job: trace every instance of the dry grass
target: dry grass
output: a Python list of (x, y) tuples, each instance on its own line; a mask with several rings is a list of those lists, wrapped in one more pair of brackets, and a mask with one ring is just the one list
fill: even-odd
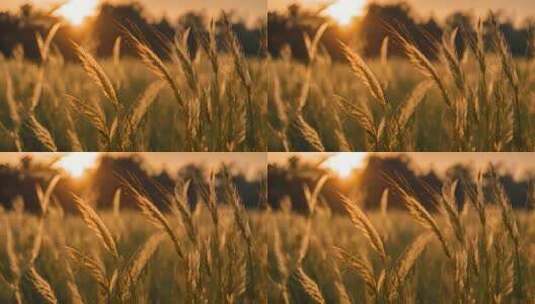
[[(292, 61), (288, 47), (281, 58), (270, 60), (270, 71), (273, 76), (270, 82), (268, 103), (272, 109), (269, 119), (271, 138), (268, 144), (270, 151), (524, 151), (532, 151), (534, 147), (533, 139), (533, 100), (535, 85), (533, 60), (514, 59), (502, 34), (493, 22), (484, 33), (481, 25), (475, 34), (469, 35), (462, 29), (455, 29), (445, 33), (441, 40), (433, 42), (437, 60), (430, 59), (406, 36), (398, 33), (395, 38), (408, 59), (388, 57), (389, 40), (384, 40), (379, 60), (365, 59), (349, 46), (342, 44), (341, 48), (347, 59), (347, 63), (333, 63), (328, 54), (309, 47), (311, 62), (305, 65)], [(458, 55), (454, 44), (458, 36), (463, 36), (467, 42), (466, 52)], [(483, 36), (492, 37), (493, 41), (491, 48), (484, 48)], [(322, 34), (325, 28), (319, 26), (318, 35)]]
[[(9, 151), (240, 151), (266, 151), (266, 127), (264, 123), (267, 110), (267, 76), (263, 69), (263, 60), (246, 58), (229, 25), (225, 30), (227, 50), (216, 49), (214, 42), (207, 42), (207, 47), (201, 49), (197, 56), (191, 57), (187, 42), (189, 31), (166, 43), (171, 60), (164, 60), (140, 38), (126, 31), (123, 37), (115, 42), (112, 59), (108, 60), (97, 58), (84, 46), (72, 44), (80, 62), (68, 63), (52, 47), (55, 35), (60, 25), (54, 25), (45, 39), (37, 35), (36, 40), (42, 59), (39, 63), (28, 62), (19, 57), (0, 62), (0, 102), (5, 105), (0, 113), (0, 131), (5, 135), (0, 142), (0, 150)], [(138, 58), (121, 58), (121, 48), (127, 41), (138, 53)], [(200, 45), (205, 45), (204, 37), (195, 36)], [(215, 39), (215, 34), (211, 33), (209, 39)]]
[[(492, 170), (483, 174), (489, 178), (467, 191), (465, 208), (458, 210), (453, 199), (458, 182), (447, 183), (436, 197), (439, 213), (427, 212), (409, 190), (395, 185), (408, 212), (388, 211), (388, 192), (382, 198), (382, 211), (377, 214), (363, 211), (351, 197), (340, 197), (349, 217), (332, 214), (321, 190), (330, 176), (320, 177), (313, 188), (303, 188), (310, 212), (303, 216), (284, 211), (246, 211), (227, 172), (221, 171), (223, 190), (216, 192), (214, 171), (195, 208), (186, 203), (189, 182), (179, 184), (173, 193), (167, 196), (170, 212), (164, 213), (140, 191), (127, 184), (115, 194), (112, 212), (99, 212), (84, 199), (76, 198), (76, 207), (81, 216), (65, 215), (56, 203), (50, 203), (53, 191), (60, 177), (53, 177), (45, 189), (35, 188), (43, 211), (38, 215), (24, 214), (22, 199), (16, 199), (10, 212), (2, 211), (2, 230), (0, 234), (0, 301), (8, 303), (175, 303), (178, 298), (191, 302), (230, 303), (241, 302), (326, 303), (530, 303), (535, 300), (535, 265), (531, 258), (535, 252), (534, 212), (517, 212), (512, 209)], [(121, 197), (125, 191), (135, 196), (139, 211), (120, 211)], [(492, 189), (492, 195), (482, 195), (482, 188)]]

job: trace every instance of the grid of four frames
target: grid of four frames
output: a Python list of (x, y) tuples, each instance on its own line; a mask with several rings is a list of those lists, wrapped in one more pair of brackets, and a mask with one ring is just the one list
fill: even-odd
[(236, 0), (166, 1), (67, 0), (56, 4), (44, 1), (11, 0), (0, 4), (0, 213), (0, 303), (531, 303), (535, 303), (535, 150), (533, 122), (535, 114), (535, 5), (528, 1), (346, 0)]

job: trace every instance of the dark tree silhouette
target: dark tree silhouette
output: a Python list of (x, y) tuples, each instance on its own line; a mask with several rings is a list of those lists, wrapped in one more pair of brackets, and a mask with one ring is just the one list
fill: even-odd
[[(204, 35), (207, 31), (208, 18), (204, 14), (196, 12), (186, 12), (175, 20), (170, 20), (165, 17), (155, 20), (148, 17), (143, 6), (135, 1), (127, 4), (117, 4), (103, 3), (95, 16), (81, 28), (73, 27), (65, 23), (54, 40), (54, 44), (65, 58), (69, 60), (75, 59), (71, 41), (85, 43), (95, 47), (95, 52), (98, 56), (105, 57), (111, 56), (114, 44), (117, 38), (123, 34), (123, 26), (130, 30), (150, 45), (162, 58), (168, 58), (170, 49), (167, 47), (180, 29), (192, 28), (193, 33), (190, 37), (190, 45), (192, 49), (192, 55), (196, 50), (195, 35), (199, 34)], [(62, 20), (48, 12), (38, 10), (30, 5), (23, 5), (17, 13), (0, 12), (0, 51), (4, 56), (13, 57), (18, 44), (22, 46), (27, 59), (39, 60), (39, 54), (35, 37), (35, 33), (45, 34), (51, 26)], [(265, 27), (265, 20), (260, 20), (253, 26), (247, 26), (244, 20), (232, 15), (230, 20), (244, 51), (247, 56), (258, 56), (261, 52), (261, 46), (262, 32)], [(134, 49), (124, 42), (122, 50), (123, 55), (134, 55)]]
[[(321, 42), (334, 60), (341, 60), (345, 59), (339, 47), (340, 40), (359, 49), (364, 56), (371, 57), (379, 57), (382, 42), (385, 37), (390, 37), (390, 43), (389, 54), (400, 57), (403, 53), (395, 38), (394, 31), (400, 32), (416, 44), (424, 54), (433, 59), (437, 56), (435, 44), (439, 41), (443, 33), (458, 28), (462, 34), (473, 35), (477, 20), (468, 12), (454, 12), (445, 18), (444, 22), (440, 23), (432, 16), (426, 19), (418, 18), (414, 16), (412, 7), (405, 2), (390, 4), (380, 4), (372, 2), (368, 5), (365, 16), (355, 19), (349, 27), (343, 28), (333, 25), (324, 35)], [(269, 49), (270, 54), (275, 57), (281, 56), (281, 51), (285, 46), (289, 46), (295, 58), (304, 61), (308, 60), (303, 37), (304, 33), (312, 35), (328, 18), (295, 4), (289, 6), (285, 12), (272, 11), (268, 13)], [(533, 20), (527, 20), (520, 26), (515, 26), (511, 20), (498, 16), (499, 27), (510, 47), (513, 56), (533, 56), (534, 52), (533, 42)], [(457, 52), (460, 56), (466, 47), (463, 35), (458, 35), (456, 40)], [(490, 47), (490, 38), (487, 34), (486, 41)], [(488, 18), (482, 21), (488, 24)]]
[[(66, 177), (62, 178), (55, 189), (53, 196), (66, 212), (75, 212), (73, 201), (73, 193), (88, 199), (90, 203), (103, 210), (113, 208), (113, 197), (118, 188), (122, 188), (121, 209), (137, 209), (135, 200), (129, 190), (129, 185), (134, 187), (149, 198), (158, 208), (164, 211), (168, 211), (168, 205), (176, 184), (191, 180), (191, 186), (188, 193), (190, 206), (194, 206), (201, 198), (201, 189), (208, 188), (208, 171), (201, 166), (192, 164), (184, 166), (174, 174), (167, 171), (153, 172), (140, 156), (134, 155), (121, 157), (103, 156), (99, 161), (97, 167), (87, 174), (83, 180), (74, 179)], [(60, 172), (40, 163), (36, 162), (31, 158), (23, 158), (18, 165), (0, 165), (0, 206), (9, 210), (13, 208), (13, 202), (20, 201), (19, 196), (23, 199), (26, 211), (34, 213), (40, 212), (40, 207), (37, 199), (36, 186), (46, 187), (48, 180)], [(261, 183), (265, 177), (262, 173), (253, 179), (249, 179), (231, 166), (228, 169), (242, 202), (249, 208), (257, 208), (260, 199)], [(218, 197), (222, 199), (222, 176), (216, 175)]]
[[(340, 203), (337, 194), (341, 193), (351, 197), (356, 197), (361, 206), (367, 209), (374, 210), (379, 208), (382, 195), (385, 189), (389, 189), (389, 210), (406, 210), (397, 188), (401, 187), (416, 197), (424, 207), (431, 211), (437, 211), (436, 195), (441, 193), (445, 181), (458, 181), (455, 195), (458, 208), (462, 208), (468, 201), (476, 186), (475, 181), (476, 175), (470, 166), (456, 164), (447, 169), (443, 178), (433, 171), (423, 172), (416, 170), (412, 161), (407, 155), (384, 157), (371, 155), (368, 160), (367, 166), (359, 171), (356, 175), (346, 180), (331, 179), (323, 188), (321, 196), (334, 212), (343, 212), (343, 208)], [(300, 212), (308, 212), (304, 191), (304, 186), (313, 187), (319, 178), (326, 173), (325, 169), (318, 168), (298, 158), (292, 158), (285, 164), (269, 164), (268, 169), (268, 201), (272, 208), (276, 209), (280, 208), (283, 201), (288, 198), (292, 203), (293, 210)], [(530, 186), (534, 180), (535, 176), (534, 172), (528, 174), (521, 180), (515, 179), (511, 173), (497, 168), (497, 180), (504, 190), (513, 208), (524, 209), (530, 209), (534, 206), (529, 200), (532, 190)], [(487, 204), (496, 204), (490, 181), (491, 175), (485, 175), (484, 180), (484, 194)]]

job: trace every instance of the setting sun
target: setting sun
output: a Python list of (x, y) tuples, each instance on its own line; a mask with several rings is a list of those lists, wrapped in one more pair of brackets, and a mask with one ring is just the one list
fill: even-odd
[(325, 12), (339, 23), (342, 25), (349, 25), (354, 17), (357, 16), (362, 15), (366, 4), (366, 0), (338, 0), (328, 7)]
[(98, 5), (98, 0), (70, 0), (58, 9), (57, 13), (64, 18), (74, 25), (81, 25), (85, 19), (95, 13)]
[(363, 167), (365, 163), (367, 153), (345, 153), (337, 153), (325, 161), (324, 166), (328, 168), (337, 173), (340, 177), (345, 178), (350, 176), (354, 169)]
[(87, 170), (95, 166), (98, 155), (98, 153), (69, 153), (69, 154), (61, 158), (57, 164), (60, 168), (64, 170), (72, 176), (78, 178), (82, 176)]

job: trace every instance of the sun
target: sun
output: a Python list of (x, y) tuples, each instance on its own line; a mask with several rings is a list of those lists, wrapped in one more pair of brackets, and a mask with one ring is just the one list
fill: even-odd
[(362, 15), (366, 4), (366, 0), (338, 0), (328, 7), (325, 12), (328, 15), (337, 21), (340, 25), (349, 25), (354, 17)]
[(361, 152), (354, 153), (344, 152), (340, 152), (332, 156), (324, 162), (323, 166), (337, 173), (340, 177), (345, 178), (350, 176), (354, 169), (361, 168), (365, 165), (367, 153)]
[(72, 24), (78, 26), (82, 24), (86, 18), (94, 14), (95, 13), (99, 3), (98, 4), (99, 0), (70, 0), (62, 6), (57, 10), (57, 14), (67, 20)]
[(60, 159), (57, 164), (58, 167), (64, 170), (72, 176), (72, 177), (79, 178), (89, 169), (94, 167), (96, 165), (96, 161), (98, 157), (98, 153), (83, 153), (70, 153)]

